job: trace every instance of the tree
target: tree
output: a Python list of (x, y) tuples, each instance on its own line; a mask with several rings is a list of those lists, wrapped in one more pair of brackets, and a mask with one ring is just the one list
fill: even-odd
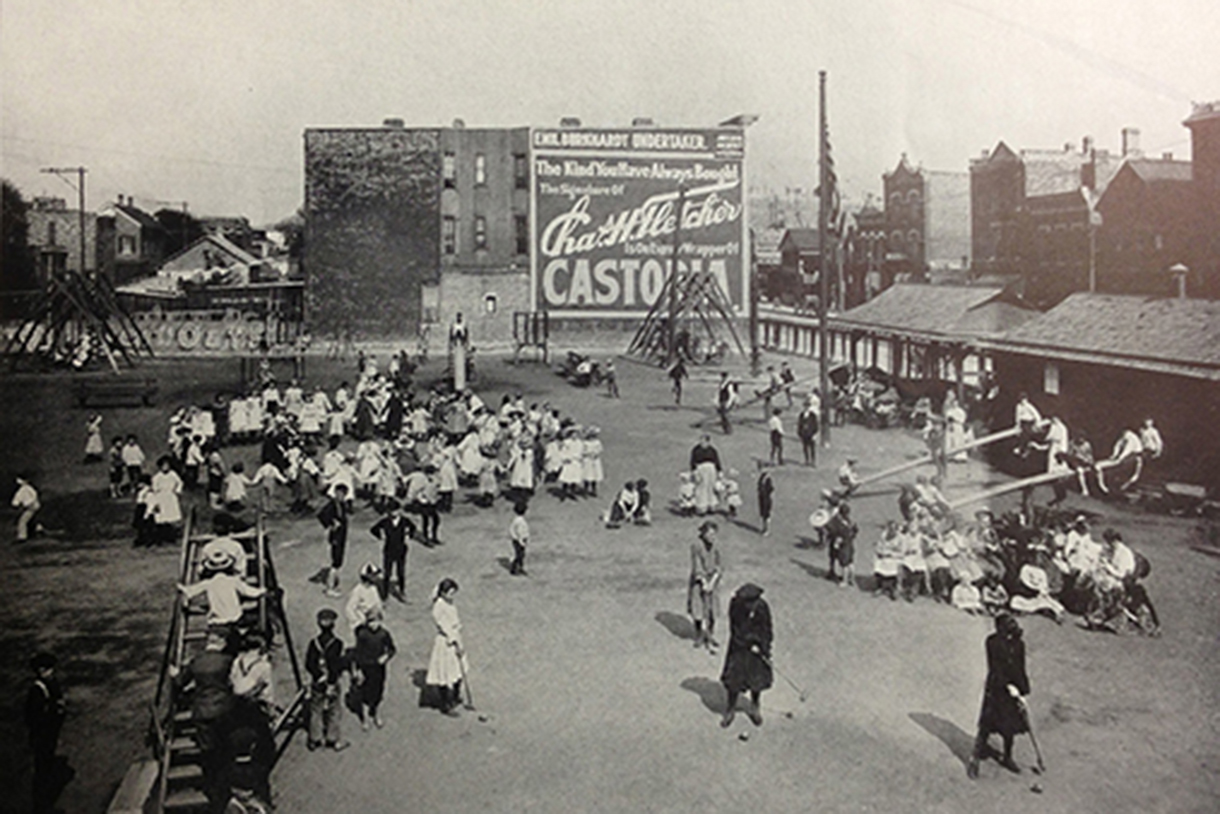
[(19, 190), (7, 180), (2, 180), (2, 202), (0, 206), (0, 223), (2, 227), (3, 253), (0, 262), (0, 290), (5, 292), (28, 291), (39, 288), (35, 268), (35, 259), (28, 242), (29, 231), (28, 206)]
[(303, 208), (299, 208), (296, 212), (274, 224), (271, 229), (281, 232), (284, 236), (289, 257), (298, 261), (302, 257), (304, 242), (304, 226), (305, 220)]
[(164, 208), (157, 211), (154, 216), (166, 234), (166, 256), (172, 256), (193, 243), (205, 234), (202, 224), (188, 213), (175, 209)]

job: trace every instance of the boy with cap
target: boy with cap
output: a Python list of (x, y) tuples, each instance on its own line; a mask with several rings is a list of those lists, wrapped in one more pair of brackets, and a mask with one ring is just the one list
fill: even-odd
[(370, 528), (370, 534), (383, 542), (383, 568), (384, 576), (381, 593), (383, 601), (391, 591), (391, 584), (395, 583), (392, 593), (401, 602), (406, 602), (405, 585), (405, 568), (408, 551), (407, 539), (415, 537), (416, 531), (414, 524), (403, 514), (400, 503), (395, 499), (389, 499), (386, 504), (386, 515)]
[(63, 692), (55, 676), (56, 656), (47, 652), (38, 652), (30, 661), (34, 676), (28, 691), (25, 706), (25, 718), (33, 760), (33, 790), (34, 808), (36, 812), (51, 811), (58, 791), (56, 750), (66, 711)]
[(331, 597), (337, 597), (341, 595), (339, 591), (339, 574), (344, 561), (349, 523), (349, 512), (347, 502), (349, 489), (345, 483), (337, 483), (329, 500), (318, 513), (318, 519), (326, 530), (330, 554), (330, 564), (327, 572), (325, 594)]
[(332, 609), (323, 607), (317, 614), (318, 635), (308, 643), (306, 655), (306, 670), (310, 677), (309, 694), (309, 721), (307, 747), (313, 751), (324, 744), (337, 752), (346, 749), (351, 743), (341, 739), (340, 719), (341, 715), (340, 690), (340, 679), (346, 667), (345, 650), (343, 643), (333, 632), (338, 613)]

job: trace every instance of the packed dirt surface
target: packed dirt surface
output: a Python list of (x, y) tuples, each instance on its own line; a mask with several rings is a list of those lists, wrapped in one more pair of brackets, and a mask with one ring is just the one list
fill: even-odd
[[(308, 752), (298, 733), (272, 775), (281, 812), (396, 811), (801, 811), (968, 812), (1123, 811), (1206, 812), (1220, 809), (1219, 561), (1189, 547), (1207, 536), (1199, 521), (1158, 516), (1071, 496), (1068, 503), (1102, 515), (1094, 532), (1111, 525), (1153, 563), (1148, 585), (1165, 630), (1159, 639), (1093, 633), (1041, 617), (1024, 619), (1034, 730), (1048, 769), (1038, 777), (1029, 737), (1017, 741), (1018, 776), (986, 760), (977, 782), (965, 777), (985, 673), (983, 643), (992, 623), (922, 598), (911, 604), (871, 596), (872, 545), (884, 520), (898, 516), (896, 480), (880, 482), (856, 497), (858, 589), (844, 589), (823, 578), (827, 561), (807, 520), (845, 456), (857, 457), (864, 476), (918, 455), (923, 445), (913, 432), (837, 426), (815, 469), (792, 463), (777, 470), (774, 523), (769, 537), (760, 535), (754, 493), (755, 461), (769, 446), (759, 404), (741, 409), (732, 435), (721, 436), (711, 413), (715, 371), (697, 370), (677, 408), (661, 371), (623, 361), (617, 364), (622, 399), (572, 387), (540, 366), (484, 360), (476, 390), (493, 406), (504, 392), (522, 391), (527, 403), (549, 401), (582, 424), (602, 427), (607, 478), (599, 497), (565, 502), (541, 492), (530, 505), (531, 541), (524, 578), (508, 574), (510, 504), (481, 510), (462, 498), (442, 521), (439, 548), (410, 547), (406, 605), (389, 599), (386, 622), (400, 650), (391, 664), (382, 728), (363, 733), (349, 713), (344, 722), (350, 750)], [(65, 811), (102, 812), (127, 762), (142, 756), (142, 726), (168, 621), (177, 551), (131, 549), (127, 541), (60, 539), (4, 548), (3, 671), (2, 774), (29, 779), (19, 707), (26, 655), (34, 645), (58, 651), (71, 710), (61, 746), (79, 773), (60, 800)], [(776, 685), (763, 696), (761, 728), (740, 714), (728, 730), (719, 726), (725, 698), (718, 679), (724, 658), (696, 649), (685, 605), (690, 546), (698, 523), (668, 510), (703, 421), (726, 466), (737, 469), (745, 504), (736, 520), (718, 519), (726, 570), (725, 599), (746, 580), (764, 586), (775, 624)], [(104, 490), (104, 471), (81, 475), (84, 411), (67, 409), (66, 393), (45, 382), (34, 389), (49, 406), (3, 419), (5, 449), (45, 460), (44, 496)], [(456, 578), (475, 708), (453, 720), (418, 704), (432, 642), (429, 591), (444, 576)], [(297, 652), (303, 652), (319, 607), (342, 607), (308, 580), (326, 561), (318, 521), (280, 513), (270, 521), (272, 551), (283, 583)], [(626, 479), (650, 481), (654, 525), (608, 530), (597, 519)], [(169, 399), (160, 409), (107, 411), (106, 438), (139, 420), (150, 457), (163, 437)], [(377, 516), (365, 506), (353, 518), (343, 590), (350, 589), (360, 564), (381, 554), (368, 529)], [(950, 466), (949, 498), (969, 494), (1006, 479), (977, 460)], [(318, 363), (309, 380), (332, 389), (349, 371)], [(202, 364), (171, 374), (213, 383), (222, 371)], [(281, 699), (289, 698), (287, 658), (279, 652)], [(24, 810), (21, 796), (0, 801), (0, 811)], [(799, 442), (788, 440), (787, 457), (799, 462)], [(788, 432), (795, 430), (795, 407), (783, 415)]]

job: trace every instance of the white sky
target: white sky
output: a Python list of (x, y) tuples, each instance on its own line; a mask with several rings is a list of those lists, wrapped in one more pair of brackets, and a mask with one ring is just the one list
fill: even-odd
[(762, 117), (747, 133), (750, 184), (812, 188), (816, 184), (817, 70), (829, 71), (829, 119), (838, 170), (845, 193), (859, 201), (905, 153), (928, 168), (965, 170), (969, 159), (1002, 139), (1014, 147), (1057, 147), (1091, 133), (1099, 146), (1117, 150), (1122, 126), (1140, 127), (1144, 151), (1189, 157), (1188, 133), (1181, 125), (1193, 101), (1220, 99), (1220, 11), (1215, 0), (784, 0), (534, 0), (530, 2), (373, 0), (0, 0), (0, 171), (27, 195), (61, 194), (75, 205), (75, 191), (39, 167), (86, 165), (89, 209), (98, 208), (122, 192), (149, 210), (186, 201), (196, 214), (243, 214), (259, 225), (292, 213), (303, 198), (302, 133), (307, 126), (374, 126), (390, 115), (404, 118), (409, 126), (446, 125), (459, 116), (470, 126), (554, 125), (562, 115), (580, 116), (586, 125), (623, 126), (635, 116), (650, 116), (662, 125), (708, 125), (745, 111)]

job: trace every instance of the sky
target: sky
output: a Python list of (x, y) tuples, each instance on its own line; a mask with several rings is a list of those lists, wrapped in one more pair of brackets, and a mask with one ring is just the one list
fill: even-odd
[(87, 209), (100, 209), (121, 193), (148, 210), (186, 205), (196, 215), (244, 215), (261, 226), (293, 213), (303, 202), (303, 131), (310, 127), (374, 126), (398, 116), (409, 126), (444, 126), (461, 117), (469, 127), (552, 126), (563, 116), (578, 116), (586, 126), (623, 126), (642, 115), (664, 126), (708, 126), (743, 112), (760, 116), (747, 133), (747, 172), (751, 186), (812, 189), (817, 175), (818, 70), (828, 71), (828, 117), (838, 176), (848, 201), (881, 191), (881, 174), (894, 168), (902, 153), (927, 169), (966, 171), (970, 159), (1002, 140), (1014, 148), (1058, 148), (1092, 134), (1098, 146), (1118, 151), (1122, 127), (1138, 127), (1144, 152), (1189, 157), (1189, 134), (1181, 124), (1194, 102), (1220, 99), (1220, 15), (1214, 0), (1018, 0), (664, 0), (534, 0), (530, 2), (378, 0), (0, 0), (0, 173), (29, 196), (51, 194), (76, 202), (74, 186), (40, 168), (86, 166)]

